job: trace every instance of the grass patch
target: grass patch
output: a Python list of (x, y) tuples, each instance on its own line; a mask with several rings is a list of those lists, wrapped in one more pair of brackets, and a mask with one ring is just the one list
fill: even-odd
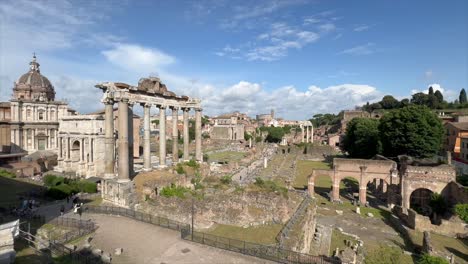
[(101, 205), (103, 201), (102, 197), (97, 197), (99, 198), (94, 199), (88, 203), (87, 204), (87, 205), (91, 205), (96, 206)]
[(225, 151), (223, 152), (218, 152), (210, 154), (208, 154), (208, 161), (211, 162), (237, 162), (241, 160), (246, 157), (247, 154), (245, 152)]
[(343, 250), (346, 247), (345, 240), (351, 240), (353, 245), (354, 244), (358, 241), (352, 237), (342, 233), (342, 232), (336, 229), (333, 229), (332, 234), (330, 246), (330, 250), (329, 255), (332, 256), (334, 250), (336, 250), (336, 248), (339, 248), (339, 250)]
[[(313, 169), (330, 169), (330, 165), (327, 163), (320, 161), (298, 160), (297, 162), (297, 166), (295, 178), (294, 182), (293, 187), (298, 188), (305, 188), (308, 184), (308, 177), (312, 172)], [(328, 188), (331, 186), (331, 179), (329, 184), (325, 184), (328, 183), (324, 180), (323, 184)], [(330, 177), (325, 177), (328, 178)]]
[(250, 185), (250, 189), (254, 191), (274, 192), (274, 193), (283, 195), (286, 199), (288, 194), (288, 190), (286, 187), (279, 185), (274, 181), (269, 180), (265, 180), (261, 177), (257, 177), (254, 184)]
[[(463, 240), (437, 234), (433, 233), (430, 233), (431, 241), (434, 250), (444, 252), (448, 255), (453, 252), (457, 263), (465, 263), (468, 259), (468, 240)], [(409, 230), (411, 239), (415, 246), (422, 247), (423, 233), (415, 230)]]
[(275, 239), (277, 235), (280, 231), (283, 225), (276, 224), (256, 226), (245, 228), (236, 226), (228, 225), (217, 224), (215, 227), (203, 232), (210, 234), (223, 237), (255, 243), (260, 244), (264, 244), (268, 245), (277, 243)]
[(16, 178), (16, 175), (13, 173), (3, 169), (0, 169), (0, 177), (12, 178)]
[(180, 186), (176, 186), (175, 184), (171, 184), (171, 186), (169, 186), (163, 187), (160, 193), (162, 196), (167, 197), (174, 197), (185, 198), (185, 194), (191, 191), (190, 190), (190, 189)]

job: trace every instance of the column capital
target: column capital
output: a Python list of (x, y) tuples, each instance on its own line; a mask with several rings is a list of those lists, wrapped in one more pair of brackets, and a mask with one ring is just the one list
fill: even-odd
[(189, 112), (190, 111), (190, 107), (181, 107), (181, 110), (184, 112)]
[(178, 111), (180, 108), (181, 107), (175, 106), (169, 106), (170, 109), (174, 111)]
[(121, 98), (117, 101), (125, 103), (129, 103), (130, 100), (127, 98)]
[(152, 106), (152, 104), (148, 103), (140, 103), (141, 106), (145, 108), (151, 108)]
[(103, 103), (106, 105), (112, 105), (116, 102), (111, 98), (106, 98), (102, 100), (102, 104)]
[(157, 108), (161, 109), (165, 109), (168, 107), (165, 105), (157, 105)]
[(202, 112), (203, 109), (201, 108), (195, 108), (193, 109), (197, 112)]

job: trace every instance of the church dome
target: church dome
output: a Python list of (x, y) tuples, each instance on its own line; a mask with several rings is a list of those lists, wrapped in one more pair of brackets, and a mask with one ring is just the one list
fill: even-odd
[(33, 59), (30, 63), (30, 70), (26, 73), (21, 76), (17, 81), (13, 90), (13, 95), (14, 99), (26, 101), (53, 101), (55, 98), (55, 93), (54, 88), (48, 79), (40, 73), (40, 65), (37, 61), (34, 54)]

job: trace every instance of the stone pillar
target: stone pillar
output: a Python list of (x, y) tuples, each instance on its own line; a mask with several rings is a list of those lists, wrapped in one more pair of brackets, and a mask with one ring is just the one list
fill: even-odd
[(362, 166), (360, 167), (361, 171), (361, 175), (359, 183), (359, 201), (361, 205), (365, 205), (367, 200), (366, 201), (367, 187), (366, 177), (366, 171), (367, 167), (366, 166)]
[(144, 165), (144, 169), (148, 171), (152, 168), (151, 164), (150, 141), (150, 111), (151, 107), (148, 103), (143, 105), (144, 109), (144, 134), (143, 149)]
[(133, 130), (134, 132), (133, 121), (133, 102), (129, 102), (128, 105), (128, 143), (129, 153), (128, 151), (129, 159), (129, 176), (132, 177), (134, 173), (134, 135)]
[(166, 165), (166, 106), (161, 105), (160, 107), (159, 105), (159, 139), (160, 137), (159, 146), (159, 166), (161, 167), (165, 167)]
[(105, 162), (104, 166), (105, 166), (104, 172), (107, 177), (113, 177), (115, 172), (115, 167), (114, 169), (115, 161), (115, 149), (114, 126), (114, 109), (113, 111), (114, 100), (109, 99), (104, 102), (105, 106), (105, 128), (104, 126), (105, 134), (105, 152), (104, 150), (105, 159), (104, 157)]
[(305, 126), (306, 132), (306, 143), (309, 143), (309, 130), (308, 126)]
[(341, 180), (339, 176), (336, 171), (337, 170), (336, 166), (334, 166), (334, 170), (332, 182), (333, 182), (332, 187), (332, 200), (333, 202), (341, 200), (340, 199), (340, 193), (339, 195), (340, 187), (340, 182)]
[(81, 138), (80, 143), (80, 161), (82, 164), (85, 160), (85, 151), (84, 138)]
[(308, 176), (308, 193), (310, 197), (314, 197), (315, 195), (314, 189), (315, 185), (314, 180), (315, 182), (315, 171), (313, 171), (311, 175)]
[(305, 126), (301, 126), (301, 142), (304, 142), (304, 136), (305, 138), (304, 132)]
[(311, 143), (315, 142), (314, 141), (314, 135), (313, 124), (310, 129), (311, 131)]
[(202, 162), (203, 160), (202, 152), (201, 150), (202, 138), (201, 133), (202, 135), (201, 126), (201, 121), (202, 113), (202, 109), (195, 109), (195, 156), (197, 161)]
[(172, 107), (172, 159), (173, 163), (177, 163), (179, 159), (178, 152), (178, 126), (177, 128), (178, 120), (178, 108), (176, 107)]
[(87, 162), (89, 163), (93, 163), (93, 141), (92, 137), (88, 137), (88, 158)]
[(70, 139), (68, 136), (66, 139), (66, 160), (68, 160), (69, 162), (70, 158)]
[(188, 161), (189, 159), (189, 141), (190, 143), (189, 136), (189, 108), (185, 108), (181, 109), (183, 110), (183, 159), (184, 161)]
[(60, 137), (57, 138), (58, 142), (58, 159), (61, 160), (63, 159), (63, 151), (62, 149), (63, 145), (62, 138)]
[(121, 99), (118, 104), (118, 119), (119, 123), (118, 136), (118, 179), (121, 181), (128, 181), (130, 176), (129, 163), (129, 156), (128, 127), (128, 99)]

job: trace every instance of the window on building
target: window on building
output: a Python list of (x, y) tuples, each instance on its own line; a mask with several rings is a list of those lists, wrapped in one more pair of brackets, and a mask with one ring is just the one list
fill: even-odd
[(42, 111), (41, 110), (38, 114), (38, 119), (40, 120), (44, 120), (44, 112)]
[(27, 109), (26, 114), (26, 118), (29, 119), (31, 118), (31, 110), (29, 109)]
[(50, 115), (50, 119), (51, 119), (55, 120), (55, 111), (53, 110), (51, 110)]

